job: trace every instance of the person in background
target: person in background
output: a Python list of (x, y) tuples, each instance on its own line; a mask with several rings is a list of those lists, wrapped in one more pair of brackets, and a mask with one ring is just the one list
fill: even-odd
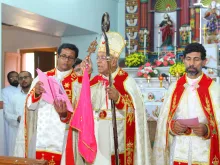
[[(157, 123), (157, 127), (153, 152), (153, 165), (196, 165), (210, 165), (219, 164), (220, 158), (219, 152), (220, 114), (220, 85), (202, 72), (202, 68), (206, 63), (206, 51), (202, 44), (196, 43), (192, 43), (187, 45), (183, 54), (183, 60), (186, 70), (186, 74), (181, 77), (181, 78), (171, 85), (165, 97), (164, 103), (161, 108)], [(195, 119), (198, 118), (197, 123), (196, 121), (190, 125), (181, 124), (180, 119)]]
[(15, 93), (11, 99), (10, 103), (5, 109), (5, 118), (8, 124), (8, 134), (7, 138), (9, 142), (7, 147), (8, 149), (8, 156), (13, 156), (14, 152), (15, 142), (19, 125), (21, 120), (21, 118), (23, 115), (24, 110), (25, 102), (26, 97), (31, 85), (33, 79), (31, 73), (27, 71), (23, 71), (19, 73), (19, 79), (18, 77), (19, 84), (21, 88), (19, 92)]
[(16, 71), (12, 71), (7, 74), (7, 78), (10, 85), (2, 89), (2, 96), (3, 106), (4, 122), (4, 128), (5, 144), (5, 155), (8, 156), (9, 152), (7, 146), (9, 146), (9, 142), (7, 136), (8, 138), (8, 130), (9, 128), (8, 123), (6, 119), (5, 115), (7, 112), (7, 108), (10, 104), (11, 100), (16, 93), (20, 91), (18, 85), (19, 85), (18, 78), (18, 73)]
[(72, 66), (74, 70), (77, 75), (81, 75), (82, 73), (80, 63), (81, 65), (82, 60), (78, 58), (77, 57), (76, 61), (73, 66)]

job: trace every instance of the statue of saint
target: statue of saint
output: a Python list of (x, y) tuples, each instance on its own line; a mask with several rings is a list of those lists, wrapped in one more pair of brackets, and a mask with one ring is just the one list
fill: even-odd
[(166, 12), (164, 15), (164, 19), (159, 25), (160, 29), (162, 33), (162, 45), (160, 46), (168, 46), (172, 45), (173, 31), (173, 24), (172, 20), (171, 20), (169, 15)]
[(207, 21), (206, 28), (207, 39), (208, 43), (217, 43), (219, 42), (218, 39), (220, 27), (220, 10), (218, 6), (217, 8), (217, 4), (219, 7), (219, 4), (215, 3), (217, 2), (213, 0), (210, 5), (208, 9), (205, 13), (204, 17)]

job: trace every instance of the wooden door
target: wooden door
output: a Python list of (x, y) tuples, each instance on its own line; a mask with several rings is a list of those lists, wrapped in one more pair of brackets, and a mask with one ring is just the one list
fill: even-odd
[(55, 67), (55, 57), (54, 52), (49, 52), (35, 51), (34, 54), (35, 63), (34, 61), (35, 74), (34, 77), (36, 77), (37, 73), (36, 74), (36, 69), (38, 68), (44, 72), (52, 69)]

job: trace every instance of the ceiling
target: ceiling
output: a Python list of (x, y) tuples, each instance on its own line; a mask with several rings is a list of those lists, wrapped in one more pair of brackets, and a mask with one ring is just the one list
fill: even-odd
[(82, 35), (95, 34), (95, 32), (91, 31), (68, 24), (52, 19), (21, 9), (17, 8), (4, 4), (2, 4), (2, 24), (8, 26), (8, 28), (12, 28), (17, 27), (43, 33), (46, 34), (54, 36), (62, 37), (67, 36)]

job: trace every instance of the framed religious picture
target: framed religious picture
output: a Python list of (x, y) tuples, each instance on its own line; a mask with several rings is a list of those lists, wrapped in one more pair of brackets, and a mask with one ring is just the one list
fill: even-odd
[(204, 47), (205, 47), (207, 56), (206, 55), (207, 60), (206, 64), (206, 68), (203, 69), (203, 72), (212, 78), (214, 78), (218, 76), (218, 72), (217, 72), (219, 61), (219, 52), (217, 44), (205, 44)]

